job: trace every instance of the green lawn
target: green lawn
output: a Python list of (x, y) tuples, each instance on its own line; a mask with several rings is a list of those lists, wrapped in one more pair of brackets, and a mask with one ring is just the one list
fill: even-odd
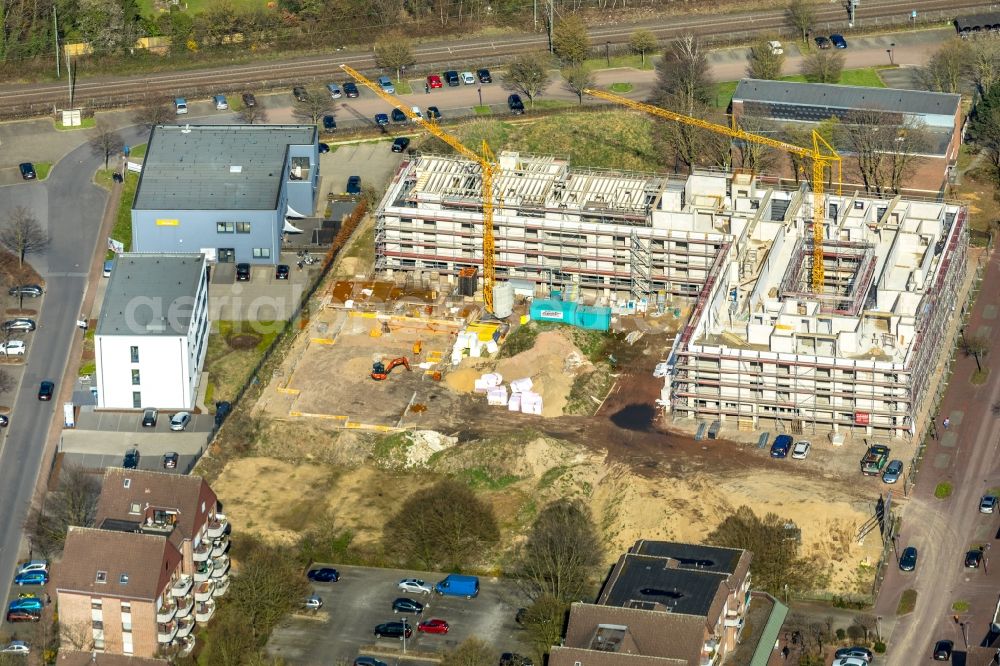
[[(216, 7), (220, 4), (219, 0), (184, 0), (181, 6), (186, 6), (188, 14), (194, 15)], [(226, 0), (233, 9), (243, 11), (256, 9), (267, 10), (269, 4), (268, 0)], [(153, 0), (137, 0), (141, 13), (146, 16), (156, 16), (158, 12), (154, 12), (153, 4)]]
[(590, 70), (613, 68), (621, 68), (628, 67), (638, 69), (653, 69), (653, 54), (647, 53), (645, 59), (645, 66), (643, 66), (640, 54), (620, 55), (612, 55), (609, 67), (608, 60), (604, 57), (590, 58), (584, 62), (584, 66)]
[[(210, 376), (213, 389), (212, 396), (214, 400), (232, 400), (243, 385), (250, 380), (251, 373), (261, 357), (279, 333), (282, 323), (272, 321), (247, 322), (220, 321), (214, 322), (209, 337), (204, 365)], [(243, 336), (254, 344), (250, 346), (229, 344), (237, 336)]]
[[(886, 86), (879, 76), (875, 68), (860, 68), (862, 69), (844, 70), (838, 83), (842, 85), (862, 86), (884, 88)], [(739, 81), (718, 82), (715, 86), (715, 104), (717, 108), (724, 109), (728, 108)], [(784, 76), (779, 80), (791, 82), (806, 82), (806, 78), (800, 74)]]
[(144, 158), (147, 147), (147, 144), (142, 144), (130, 147), (130, 152), (129, 154), (130, 158)]
[(633, 88), (633, 85), (630, 83), (625, 82), (621, 83), (614, 83), (609, 87), (610, 91), (615, 93), (622, 94), (630, 92)]
[(55, 121), (55, 128), (60, 131), (70, 131), (93, 128), (96, 123), (96, 118), (92, 117), (85, 117), (81, 119), (81, 125), (77, 126), (64, 126), (60, 120)]
[(489, 105), (478, 106), (473, 107), (475, 115), (492, 115), (492, 110)]
[(36, 172), (36, 176), (38, 180), (43, 180), (47, 178), (50, 172), (53, 165), (51, 162), (35, 162), (33, 164)]
[(139, 174), (127, 170), (124, 175), (124, 184), (117, 214), (111, 237), (123, 243), (125, 252), (130, 252), (132, 236), (131, 208), (139, 178)]
[(395, 82), (394, 87), (397, 94), (412, 94), (413, 90), (408, 80), (403, 79)]

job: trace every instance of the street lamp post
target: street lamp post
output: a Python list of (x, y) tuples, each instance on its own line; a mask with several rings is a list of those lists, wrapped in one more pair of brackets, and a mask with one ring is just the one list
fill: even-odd
[(891, 42), (889, 50), (888, 48), (887, 51), (888, 56), (889, 54), (890, 65), (894, 65), (894, 48), (895, 44)]
[(606, 59), (608, 67), (610, 67), (610, 41), (606, 41)]
[(481, 107), (483, 106), (482, 93), (482, 88), (480, 85), (478, 88), (479, 102), (479, 106)]
[(968, 632), (968, 622), (961, 622), (960, 625), (962, 631), (964, 644), (966, 649), (970, 648), (969, 647)]
[(402, 626), (403, 624), (402, 633), (402, 652), (405, 656), (406, 652), (406, 643), (407, 623), (407, 619), (405, 615), (401, 617), (402, 621)]

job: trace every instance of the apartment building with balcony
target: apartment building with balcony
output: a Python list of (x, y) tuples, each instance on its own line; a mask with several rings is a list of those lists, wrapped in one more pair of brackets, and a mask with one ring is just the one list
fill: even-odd
[(61, 641), (63, 645), (87, 645), (86, 649), (108, 653), (147, 657), (189, 654), (195, 643), (194, 628), (198, 622), (208, 622), (215, 613), (216, 599), (229, 591), (229, 521), (217, 509), (217, 497), (205, 481), (198, 477), (116, 468), (106, 469), (97, 508), (96, 529), (71, 528), (63, 558), (55, 573), (60, 612)]
[(595, 603), (572, 603), (563, 645), (552, 647), (550, 666), (718, 666), (739, 642), (750, 598), (750, 565), (753, 554), (744, 550), (672, 542), (640, 540), (617, 562)]

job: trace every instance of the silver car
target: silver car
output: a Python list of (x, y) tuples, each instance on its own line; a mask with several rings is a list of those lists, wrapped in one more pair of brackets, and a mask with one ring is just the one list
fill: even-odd
[(173, 431), (183, 431), (190, 422), (191, 420), (191, 414), (186, 411), (181, 411), (173, 415), (170, 420), (170, 429)]
[(884, 471), (882, 477), (883, 482), (887, 484), (893, 484), (898, 481), (902, 473), (904, 465), (902, 461), (897, 459), (890, 462)]
[(981, 498), (979, 509), (980, 513), (991, 514), (996, 511), (998, 503), (998, 497), (991, 495), (986, 495)]

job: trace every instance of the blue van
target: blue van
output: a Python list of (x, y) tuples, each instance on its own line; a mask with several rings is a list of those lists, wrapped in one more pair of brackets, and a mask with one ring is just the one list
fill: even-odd
[(450, 574), (444, 579), (436, 584), (434, 589), (439, 595), (456, 596), (463, 596), (469, 599), (478, 596), (479, 590), (479, 582), (478, 577), (454, 574)]

